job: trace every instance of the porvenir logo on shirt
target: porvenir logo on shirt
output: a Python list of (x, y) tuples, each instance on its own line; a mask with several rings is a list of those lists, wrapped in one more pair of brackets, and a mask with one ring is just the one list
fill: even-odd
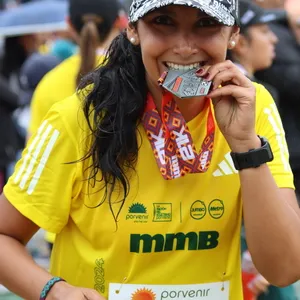
[(135, 203), (131, 205), (128, 210), (128, 214), (126, 216), (126, 220), (128, 221), (132, 221), (135, 223), (144, 223), (148, 222), (149, 215), (148, 214), (146, 206), (140, 203)]

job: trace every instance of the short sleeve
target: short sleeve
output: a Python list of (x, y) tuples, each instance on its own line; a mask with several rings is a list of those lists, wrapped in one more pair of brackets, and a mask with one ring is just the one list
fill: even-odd
[(293, 175), (289, 163), (289, 154), (281, 119), (275, 103), (272, 97), (266, 89), (261, 85), (256, 85), (257, 94), (256, 98), (257, 108), (257, 118), (256, 129), (258, 134), (267, 138), (271, 146), (273, 152), (274, 158), (272, 162), (268, 163), (269, 167), (274, 178), (279, 188), (290, 188), (294, 189), (293, 179)]
[(18, 211), (45, 230), (55, 233), (59, 233), (68, 221), (73, 198), (78, 192), (76, 183), (78, 175), (79, 163), (80, 158), (75, 139), (71, 134), (67, 124), (61, 116), (58, 110), (53, 107), (49, 112), (36, 132), (30, 139), (26, 148), (23, 152), (22, 157), (17, 164), (14, 172), (4, 189), (4, 193), (7, 198)]

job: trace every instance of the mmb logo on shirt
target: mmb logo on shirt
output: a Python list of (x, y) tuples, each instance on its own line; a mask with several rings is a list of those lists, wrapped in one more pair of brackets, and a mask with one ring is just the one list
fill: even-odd
[(195, 250), (206, 250), (213, 249), (217, 247), (219, 243), (219, 232), (215, 231), (202, 231), (198, 232), (191, 232), (185, 233), (181, 232), (177, 233), (157, 234), (152, 235), (148, 234), (130, 234), (130, 252), (137, 253), (165, 252), (170, 251), (186, 250), (190, 251)]

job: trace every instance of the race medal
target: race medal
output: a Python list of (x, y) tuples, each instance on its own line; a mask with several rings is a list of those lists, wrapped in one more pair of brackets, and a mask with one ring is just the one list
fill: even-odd
[(205, 96), (209, 93), (212, 82), (204, 79), (196, 75), (197, 69), (185, 70), (176, 70), (170, 69), (169, 71), (165, 71), (162, 76), (159, 80), (159, 83), (162, 87), (176, 96), (180, 98), (187, 98), (194, 97)]
[(211, 100), (207, 98), (206, 103), (204, 108), (207, 112), (207, 117), (206, 136), (203, 142), (199, 154), (197, 152), (187, 125), (171, 93), (168, 92), (164, 94), (162, 102), (162, 119), (156, 108), (151, 95), (148, 95), (146, 109), (142, 121), (153, 150), (156, 161), (160, 171), (164, 179), (169, 180), (181, 177), (189, 173), (203, 173), (207, 171), (211, 162), (212, 157), (215, 132), (215, 123), (212, 108)]

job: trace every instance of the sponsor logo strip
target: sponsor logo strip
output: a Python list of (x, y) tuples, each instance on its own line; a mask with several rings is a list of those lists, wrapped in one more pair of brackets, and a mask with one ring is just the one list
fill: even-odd
[(201, 284), (183, 285), (149, 285), (133, 284), (111, 283), (109, 285), (109, 300), (174, 300), (193, 300), (197, 299), (214, 300), (229, 300), (229, 282), (227, 281), (225, 282), (221, 282)]

